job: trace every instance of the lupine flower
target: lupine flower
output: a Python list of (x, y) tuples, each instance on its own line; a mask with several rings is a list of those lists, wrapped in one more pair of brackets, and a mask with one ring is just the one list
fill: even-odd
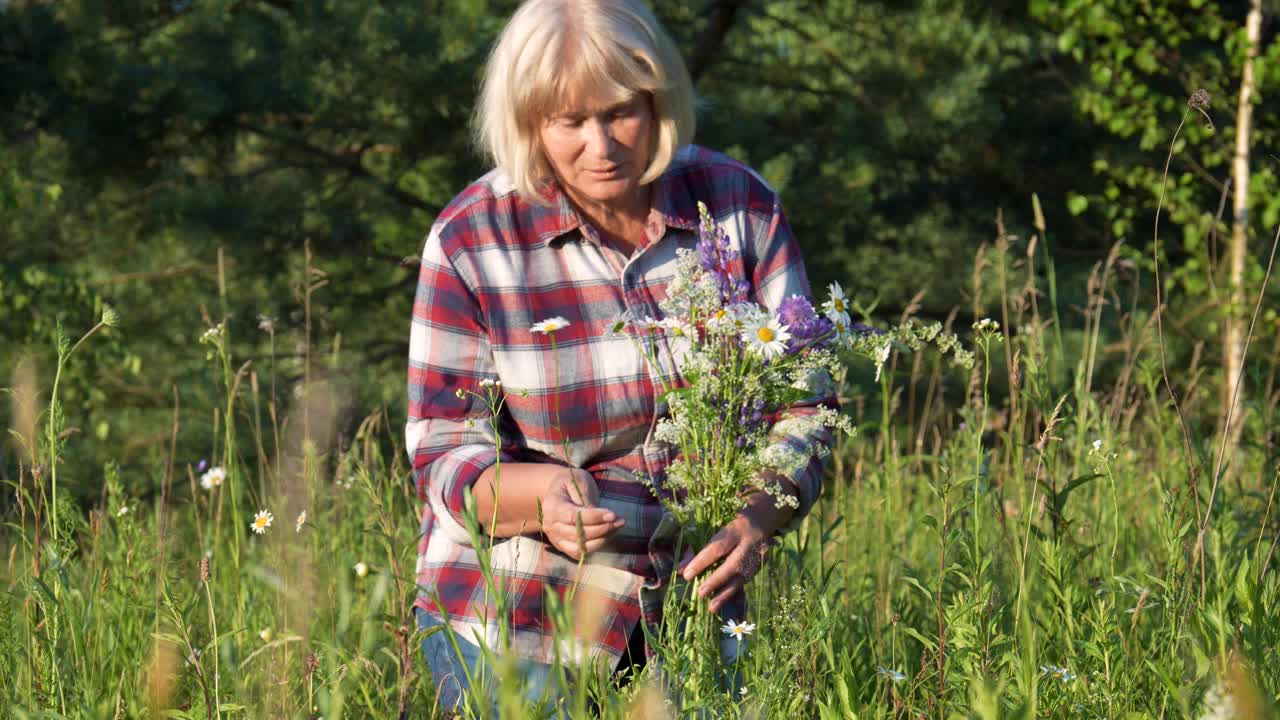
[(300, 513), (297, 518), (295, 524), (295, 532), (299, 533), (307, 521), (307, 512), (304, 508)]
[(762, 320), (748, 325), (742, 334), (741, 338), (748, 348), (767, 359), (771, 359), (786, 352), (787, 343), (792, 337), (787, 326), (781, 324), (776, 318), (768, 317)]
[(226, 473), (224, 469), (220, 466), (211, 468), (201, 476), (200, 485), (206, 490), (211, 490), (221, 485), (225, 481)]
[(751, 634), (754, 630), (756, 626), (750, 623), (727, 620), (721, 629), (723, 633), (740, 641), (747, 635)]
[(369, 568), (368, 568), (367, 564), (362, 561), (356, 563), (353, 567), (354, 571), (359, 578), (363, 578), (367, 576)]
[(552, 334), (569, 326), (570, 322), (566, 319), (560, 316), (556, 316), (551, 318), (537, 322), (531, 328), (531, 332), (545, 334)]
[(272, 514), (266, 510), (260, 510), (255, 516), (250, 525), (252, 531), (260, 535), (265, 534), (266, 530), (271, 526), (274, 518)]
[(715, 280), (721, 295), (721, 301), (726, 304), (743, 302), (746, 298), (747, 282), (731, 278), (729, 263), (738, 257), (738, 252), (732, 249), (732, 243), (726, 232), (716, 224), (705, 204), (699, 202), (698, 207), (701, 220), (699, 227), (700, 240), (697, 247), (701, 264), (704, 271)]
[(900, 682), (906, 679), (906, 675), (898, 670), (881, 666), (876, 669), (876, 674), (882, 677), (890, 680), (895, 683)]

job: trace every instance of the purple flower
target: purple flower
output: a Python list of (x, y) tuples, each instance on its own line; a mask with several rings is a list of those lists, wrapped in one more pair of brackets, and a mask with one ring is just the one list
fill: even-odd
[(745, 301), (748, 284), (745, 280), (731, 280), (730, 263), (739, 257), (739, 253), (733, 250), (731, 240), (722, 228), (716, 225), (705, 205), (698, 203), (702, 221), (699, 226), (699, 241), (697, 247), (702, 268), (716, 279), (724, 303), (731, 304)]
[(208, 463), (206, 459), (201, 459), (197, 465), (196, 472), (203, 472), (208, 468)]

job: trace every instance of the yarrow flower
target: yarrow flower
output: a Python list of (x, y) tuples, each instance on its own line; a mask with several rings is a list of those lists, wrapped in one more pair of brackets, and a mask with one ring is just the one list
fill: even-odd
[(750, 623), (727, 620), (721, 629), (724, 634), (740, 641), (747, 635), (751, 634), (754, 630), (756, 626)]
[(551, 318), (537, 322), (531, 328), (531, 332), (545, 334), (552, 334), (569, 326), (570, 322), (566, 319), (560, 316), (556, 316)]
[(222, 467), (218, 466), (209, 469), (202, 474), (200, 481), (201, 486), (206, 490), (211, 490), (221, 485), (225, 481), (226, 473)]
[(265, 534), (266, 530), (271, 526), (274, 518), (272, 514), (266, 510), (260, 510), (255, 516), (250, 525), (251, 530), (255, 533), (260, 535)]
[(224, 328), (223, 323), (218, 324), (205, 330), (198, 341), (203, 344), (217, 344), (223, 336)]
[(353, 569), (358, 578), (362, 578), (366, 577), (369, 569), (366, 563), (361, 561), (353, 564)]
[(299, 534), (308, 518), (307, 512), (304, 508), (300, 513), (297, 518), (295, 524), (295, 532)]
[(480, 381), (480, 388), (500, 388), (502, 384), (500, 380), (493, 378), (486, 378)]
[(877, 668), (876, 673), (879, 676), (890, 680), (895, 683), (900, 682), (906, 679), (906, 675), (897, 669), (893, 669), (881, 666)]

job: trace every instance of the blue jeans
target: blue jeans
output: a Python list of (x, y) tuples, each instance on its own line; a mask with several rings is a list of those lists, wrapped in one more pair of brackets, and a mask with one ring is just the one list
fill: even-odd
[[(455, 650), (446, 628), (433, 633), (423, 640), (423, 652), (432, 676), (438, 705), (444, 711), (463, 711), (464, 694), (469, 696), (475, 692), (468, 681), (468, 675), (489, 692), (488, 701), (497, 717), (497, 680), (490, 662), (481, 664), (482, 651), (472, 640), (454, 632), (461, 658)], [(559, 689), (559, 679), (554, 676), (550, 665), (522, 659), (516, 659), (517, 676), (523, 679), (523, 698), (528, 703), (554, 709), (567, 696)], [(440, 620), (415, 608), (419, 628), (424, 630), (443, 625)], [(569, 718), (568, 710), (561, 706), (550, 717)]]

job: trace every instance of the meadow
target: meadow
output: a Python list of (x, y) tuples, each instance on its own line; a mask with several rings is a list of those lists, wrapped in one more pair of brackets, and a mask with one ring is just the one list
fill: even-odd
[[(1248, 434), (1263, 439), (1226, 458), (1194, 385), (1203, 370), (1178, 373), (1188, 384), (1166, 384), (1154, 316), (1118, 302), (1120, 255), (1115, 251), (1093, 269), (1081, 308), (1064, 307), (1044, 243), (1043, 221), (1032, 238), (1001, 237), (978, 252), (971, 274), (976, 298), (994, 280), (999, 303), (972, 327), (938, 326), (910, 317), (870, 319), (901, 337), (877, 373), (872, 360), (850, 356), (840, 397), (858, 432), (838, 438), (821, 499), (798, 532), (783, 537), (748, 590), (754, 631), (740, 664), (745, 687), (716, 712), (745, 718), (1267, 717), (1280, 692), (1275, 490), (1276, 354), (1262, 352)], [(91, 508), (75, 503), (58, 477), (90, 439), (65, 426), (57, 379), (119, 318), (105, 307), (14, 375), (12, 440), (21, 450), (21, 474), (7, 489), (17, 502), (0, 535), (0, 718), (440, 717), (411, 616), (417, 508), (402, 443), (400, 409), (377, 410), (358, 422), (341, 423), (341, 380), (307, 357), (305, 381), (293, 398), (276, 392), (271, 362), (258, 369), (237, 356), (238, 339), (212, 321), (194, 352), (205, 353), (222, 401), (215, 407), (176, 407), (158, 493), (139, 498), (108, 463)], [(694, 707), (677, 713), (652, 681), (616, 689), (601, 677), (579, 675), (568, 701), (575, 716), (594, 703), (606, 718), (695, 717)], [(171, 452), (190, 412), (215, 418), (204, 462), (177, 462)], [(958, 333), (977, 359), (970, 370), (955, 365), (929, 342), (941, 331)], [(499, 688), (508, 716), (534, 716), (533, 708), (516, 709), (514, 681)], [(38, 362), (53, 380), (41, 386), (31, 368)]]

